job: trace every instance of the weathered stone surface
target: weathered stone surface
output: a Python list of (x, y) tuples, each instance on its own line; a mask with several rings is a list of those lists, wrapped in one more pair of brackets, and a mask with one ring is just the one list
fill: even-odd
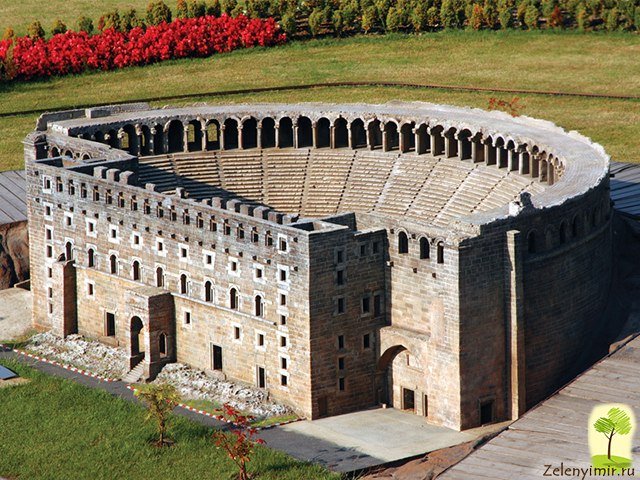
[(29, 251), (27, 222), (18, 222), (9, 224), (0, 225), (0, 289), (8, 288), (19, 282), (29, 279)]

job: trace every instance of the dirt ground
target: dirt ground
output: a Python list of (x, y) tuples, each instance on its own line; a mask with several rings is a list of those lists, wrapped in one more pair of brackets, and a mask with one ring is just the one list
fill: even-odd
[(8, 288), (10, 289), (0, 290), (0, 341), (7, 341), (19, 339), (28, 333), (31, 329), (31, 306), (32, 299), (30, 291), (18, 288)]

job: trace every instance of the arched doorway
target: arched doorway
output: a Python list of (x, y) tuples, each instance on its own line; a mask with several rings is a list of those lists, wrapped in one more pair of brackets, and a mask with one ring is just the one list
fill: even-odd
[(137, 363), (143, 360), (145, 356), (144, 343), (144, 335), (143, 331), (144, 327), (143, 323), (139, 317), (135, 316), (131, 318), (130, 333), (130, 344), (131, 348), (130, 355), (132, 358), (137, 360), (136, 364)]
[(394, 397), (393, 390), (394, 381), (393, 374), (393, 362), (400, 353), (407, 351), (407, 348), (402, 345), (396, 345), (387, 349), (378, 360), (376, 372), (376, 401), (380, 404), (385, 404), (389, 406), (393, 406), (393, 401)]

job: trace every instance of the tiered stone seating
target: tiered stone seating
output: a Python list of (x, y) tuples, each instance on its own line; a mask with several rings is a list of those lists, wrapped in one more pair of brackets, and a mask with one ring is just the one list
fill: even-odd
[(410, 215), (418, 217), (422, 219), (432, 221), (436, 216), (445, 206), (455, 191), (457, 190), (473, 168), (473, 164), (455, 159), (450, 159), (440, 158), (438, 162), (434, 167), (429, 177), (416, 197), (410, 208)]
[(377, 203), (375, 210), (384, 213), (400, 215), (405, 215), (409, 207), (439, 160), (433, 157), (425, 155), (405, 155), (397, 158), (392, 171), (380, 197)]
[(173, 158), (175, 167), (181, 183), (188, 193), (189, 197), (199, 199), (208, 198), (214, 196), (220, 196), (224, 193), (221, 189), (220, 170), (216, 152), (193, 152), (195, 153), (174, 154)]
[(347, 180), (346, 189), (339, 207), (341, 211), (371, 211), (375, 206), (389, 177), (397, 156), (388, 154), (366, 151), (357, 151), (352, 167)]
[(480, 165), (476, 165), (462, 183), (451, 195), (448, 201), (443, 208), (438, 214), (434, 220), (435, 225), (443, 225), (447, 223), (455, 217), (468, 215), (473, 212), (494, 187), (505, 175), (505, 171)]
[(342, 149), (289, 149), (243, 150), (181, 153), (140, 158), (139, 176), (140, 184), (154, 183), (159, 191), (172, 194), (177, 186), (185, 188), (189, 196), (198, 200), (214, 196), (231, 198), (240, 197), (246, 202), (265, 204), (282, 211), (311, 217), (351, 211), (359, 212), (372, 211), (395, 216), (406, 216), (444, 226), (457, 217), (504, 206), (525, 190), (535, 194), (546, 188), (535, 179), (492, 166), (456, 159), (423, 155)]
[(312, 150), (307, 171), (307, 175), (302, 214), (309, 216), (317, 216), (336, 213), (344, 193), (348, 176), (355, 156), (355, 152), (340, 151), (339, 153), (332, 150)]
[(284, 150), (270, 149), (264, 151), (265, 165), (265, 203), (277, 209), (288, 212), (301, 212), (309, 156), (309, 149), (294, 149)]
[(263, 193), (264, 189), (263, 182), (264, 176), (262, 155), (260, 150), (251, 149), (253, 150), (238, 150), (222, 151), (218, 152), (218, 160), (220, 167), (220, 178), (222, 187), (231, 193), (240, 196), (260, 202), (264, 200)]
[(172, 159), (170, 155), (161, 155), (155, 156), (140, 157), (138, 174), (139, 182), (143, 187), (147, 183), (152, 183), (156, 185), (157, 191), (167, 193), (174, 192), (176, 187), (180, 185), (174, 170)]

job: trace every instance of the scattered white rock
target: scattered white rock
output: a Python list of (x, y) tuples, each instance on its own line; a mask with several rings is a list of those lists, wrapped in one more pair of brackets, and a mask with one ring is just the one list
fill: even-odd
[(222, 404), (227, 403), (235, 408), (259, 418), (265, 418), (293, 413), (289, 407), (275, 403), (270, 400), (266, 391), (227, 380), (220, 380), (209, 376), (204, 372), (179, 363), (166, 365), (154, 382), (165, 382), (174, 385), (184, 399), (205, 400)]
[(45, 332), (34, 335), (26, 346), (26, 350), (46, 358), (88, 370), (98, 375), (109, 378), (118, 379), (127, 373), (127, 366), (128, 356), (123, 349), (111, 347), (96, 341), (86, 339), (80, 335), (71, 335), (63, 339), (49, 332)]

